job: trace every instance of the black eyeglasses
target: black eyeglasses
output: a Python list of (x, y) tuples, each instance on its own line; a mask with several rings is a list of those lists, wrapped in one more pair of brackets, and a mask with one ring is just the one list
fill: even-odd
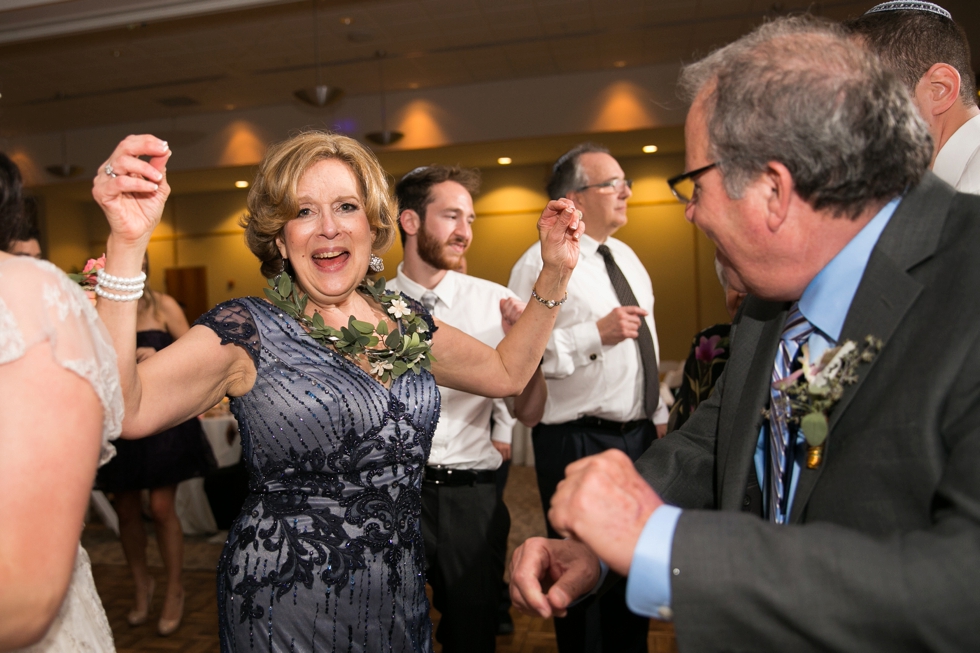
[(594, 187), (603, 193), (617, 193), (622, 192), (623, 186), (632, 189), (632, 179), (612, 179), (607, 181), (595, 184), (588, 185), (577, 188), (575, 190), (580, 192)]
[(716, 162), (686, 173), (668, 179), (667, 182), (673, 195), (681, 202), (685, 204), (690, 203), (693, 199), (696, 188), (695, 179), (700, 175), (710, 170), (718, 165)]

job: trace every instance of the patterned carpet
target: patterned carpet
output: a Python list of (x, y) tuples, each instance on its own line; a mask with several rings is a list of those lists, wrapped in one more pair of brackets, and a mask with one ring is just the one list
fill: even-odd
[[(146, 624), (133, 628), (124, 621), (132, 600), (132, 585), (119, 542), (113, 533), (99, 524), (89, 524), (83, 533), (82, 542), (92, 558), (94, 576), (114, 633), (118, 653), (135, 653), (143, 651), (164, 651), (172, 653), (209, 653), (218, 651), (215, 569), (224, 540), (224, 533), (213, 536), (185, 536), (185, 616), (181, 628), (170, 638), (161, 638), (156, 633), (156, 619), (162, 606), (165, 578), (157, 545), (149, 525), (148, 563), (159, 587), (151, 605), (151, 619)], [(516, 466), (512, 467), (504, 497), (512, 518), (508, 557), (515, 547), (529, 537), (546, 533), (533, 467)], [(552, 622), (544, 619), (529, 617), (512, 610), (515, 626), (514, 634), (497, 637), (497, 653), (557, 653)], [(653, 653), (671, 653), (677, 650), (672, 626), (652, 621), (648, 648)], [(438, 623), (439, 613), (432, 610), (433, 621)], [(441, 648), (437, 643), (434, 650), (439, 653)]]

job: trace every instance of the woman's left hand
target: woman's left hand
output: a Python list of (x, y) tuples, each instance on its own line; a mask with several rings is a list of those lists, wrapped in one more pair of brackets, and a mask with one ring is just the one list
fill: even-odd
[(545, 267), (551, 266), (560, 271), (573, 269), (577, 263), (579, 254), (579, 239), (585, 228), (581, 212), (576, 209), (572, 200), (565, 198), (550, 201), (542, 213), (537, 225), (542, 249), (542, 259)]

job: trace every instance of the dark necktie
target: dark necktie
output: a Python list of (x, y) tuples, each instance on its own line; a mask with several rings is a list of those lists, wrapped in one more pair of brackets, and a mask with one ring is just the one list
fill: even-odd
[[(659, 375), (655, 349), (652, 335), (645, 318), (641, 318), (638, 338), (637, 338), (644, 375), (644, 407), (645, 413), (648, 418), (652, 417), (659, 405)], [(616, 263), (611, 251), (604, 243), (598, 246), (598, 253), (603, 257), (611, 283), (622, 306), (639, 306), (635, 296), (624, 274)]]
[[(784, 391), (771, 387), (770, 412), (768, 481), (769, 519), (776, 523), (785, 523), (788, 518), (788, 496), (791, 486), (795, 445), (795, 432), (789, 427), (790, 407), (789, 398)], [(772, 370), (772, 382), (776, 382), (792, 373), (795, 368), (793, 362), (802, 346), (814, 331), (814, 327), (800, 312), (798, 305), (794, 302), (786, 319)]]

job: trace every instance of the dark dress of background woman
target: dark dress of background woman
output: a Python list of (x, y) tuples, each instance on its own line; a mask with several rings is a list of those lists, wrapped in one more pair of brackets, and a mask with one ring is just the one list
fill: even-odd
[[(120, 439), (116, 444), (117, 456), (98, 471), (97, 483), (99, 488), (109, 492), (148, 489), (177, 484), (187, 479), (204, 476), (217, 466), (199, 420), (194, 418), (151, 437), (134, 440)], [(149, 348), (159, 351), (175, 341), (170, 334), (161, 330), (137, 331), (137, 346)]]
[[(216, 466), (212, 452), (197, 417), (147, 438), (121, 441), (116, 458), (99, 471), (97, 486), (113, 494), (113, 502), (119, 519), (120, 539), (134, 582), (134, 601), (126, 619), (131, 626), (141, 625), (148, 620), (155, 584), (146, 561), (147, 538), (143, 522), (142, 489), (149, 489), (149, 507), (154, 523), (154, 533), (166, 571), (167, 581), (164, 600), (157, 624), (159, 635), (170, 635), (179, 628), (183, 614), (184, 595), (182, 580), (183, 554), (183, 529), (176, 512), (176, 486), (181, 481), (205, 475)], [(143, 297), (139, 299), (136, 337), (137, 359), (145, 360), (172, 343), (189, 329), (186, 318), (176, 299), (146, 287)], [(144, 273), (149, 270), (148, 260), (144, 257)]]

